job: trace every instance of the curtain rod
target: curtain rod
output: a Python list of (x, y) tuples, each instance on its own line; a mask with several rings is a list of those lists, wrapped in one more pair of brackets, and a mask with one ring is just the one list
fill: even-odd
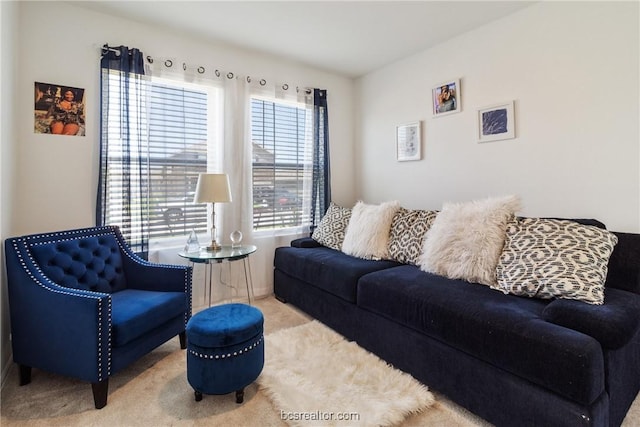
[[(105, 43), (101, 48), (102, 52), (109, 51), (120, 55), (120, 50), (116, 48), (112, 47)], [(174, 65), (172, 60), (168, 59), (164, 61), (165, 67), (170, 68)], [(200, 66), (195, 70), (200, 74), (204, 74), (206, 70), (204, 66)], [(153, 65), (154, 59), (150, 55), (146, 55), (146, 61)], [(233, 72), (228, 72), (225, 76), (229, 79), (233, 79), (235, 76)], [(258, 83), (262, 86), (265, 86), (267, 82), (265, 79), (260, 79)], [(306, 94), (312, 94), (312, 89), (310, 88), (303, 88)], [(284, 83), (281, 88), (285, 91), (289, 89), (289, 85), (286, 83)], [(221, 77), (221, 72), (217, 69), (213, 72), (217, 77)], [(185, 72), (187, 69), (187, 64), (183, 61), (182, 67)], [(246, 76), (247, 83), (251, 83), (252, 79), (250, 76)], [(300, 92), (300, 88), (296, 85), (296, 92)]]

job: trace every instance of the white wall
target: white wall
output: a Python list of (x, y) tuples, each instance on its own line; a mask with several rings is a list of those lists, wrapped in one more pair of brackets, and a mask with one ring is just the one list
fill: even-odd
[[(542, 2), (365, 76), (357, 81), (357, 147), (359, 196), (370, 203), (398, 198), (405, 207), (439, 209), (444, 201), (464, 201), (491, 195), (518, 194), (523, 198), (523, 215), (599, 218), (612, 230), (640, 232), (639, 31), (637, 2)], [(507, 100), (515, 100), (516, 139), (478, 144), (476, 138), (476, 109)], [(423, 119), (423, 161), (397, 162), (395, 158), (395, 125)], [(463, 108), (460, 113), (434, 118), (431, 114), (431, 88), (446, 79), (461, 78)]]
[[(16, 232), (20, 234), (94, 225), (98, 163), (99, 113), (99, 47), (106, 43), (140, 48), (146, 55), (172, 57), (187, 64), (200, 65), (211, 71), (218, 69), (274, 81), (287, 82), (291, 86), (308, 86), (326, 88), (328, 92), (334, 167), (333, 180), (342, 184), (336, 186), (336, 198), (350, 203), (354, 198), (353, 177), (353, 127), (353, 84), (352, 80), (255, 52), (243, 51), (186, 37), (179, 34), (94, 12), (77, 6), (72, 2), (20, 2), (20, 71), (16, 88), (19, 94), (18, 135), (20, 146), (17, 163), (19, 192), (15, 205), (17, 215)], [(69, 85), (86, 89), (87, 114), (87, 137), (54, 136), (33, 133), (33, 102), (30, 96), (35, 81)], [(57, 23), (53, 34), (50, 25), (34, 24), (43, 22), (43, 16), (49, 23)]]
[[(12, 199), (14, 183), (13, 172), (14, 153), (17, 145), (15, 135), (15, 106), (16, 92), (14, 88), (15, 68), (15, 58), (17, 51), (17, 28), (15, 24), (18, 14), (17, 4), (13, 2), (1, 1), (0, 6), (0, 115), (2, 122), (0, 129), (0, 243), (10, 236), (13, 216)], [(0, 248), (0, 356), (1, 384), (5, 383), (9, 360), (11, 359), (11, 348), (9, 344), (10, 327), (4, 252), (3, 243)]]
[[(330, 129), (333, 193), (335, 201), (349, 205), (355, 201), (353, 133), (353, 80), (271, 56), (195, 39), (160, 28), (152, 27), (90, 11), (73, 2), (17, 2), (10, 14), (5, 14), (6, 2), (2, 2), (2, 97), (3, 101), (2, 132), (2, 237), (89, 226), (94, 226), (99, 152), (99, 69), (100, 47), (105, 43), (140, 48), (145, 54), (157, 57), (172, 57), (191, 65), (202, 65), (208, 70), (218, 69), (300, 87), (310, 86), (327, 89), (331, 124)], [(33, 91), (35, 81), (68, 85), (85, 89), (86, 111), (86, 138), (39, 134), (34, 133)], [(9, 350), (6, 287), (3, 278), (2, 289), (2, 367), (6, 369)], [(261, 277), (270, 282), (272, 278), (272, 262), (258, 258), (253, 267), (253, 280), (260, 286)], [(6, 72), (5, 62), (13, 61), (18, 60), (15, 75)], [(10, 31), (15, 49), (6, 49), (4, 33)], [(272, 261), (273, 248), (261, 247), (259, 251), (270, 254)], [(15, 131), (9, 130), (8, 117), (15, 126)], [(194, 280), (194, 285), (201, 286), (199, 274)], [(8, 218), (12, 218), (11, 225), (5, 228)], [(201, 295), (199, 286), (194, 295)]]

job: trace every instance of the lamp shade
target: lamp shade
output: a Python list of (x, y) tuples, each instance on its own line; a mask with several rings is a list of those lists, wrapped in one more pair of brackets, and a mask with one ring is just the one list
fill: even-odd
[(199, 175), (193, 203), (211, 203), (230, 202), (232, 201), (228, 175), (226, 174), (211, 174), (201, 173)]

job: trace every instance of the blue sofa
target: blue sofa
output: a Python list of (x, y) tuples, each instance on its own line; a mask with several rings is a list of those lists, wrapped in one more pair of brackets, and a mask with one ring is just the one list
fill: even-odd
[(19, 365), (20, 385), (30, 383), (32, 367), (92, 383), (95, 408), (100, 409), (107, 404), (108, 378), (173, 337), (179, 335), (181, 347), (186, 348), (185, 326), (191, 315), (191, 267), (151, 264), (141, 259), (131, 251), (117, 227), (95, 227), (11, 238), (5, 241), (5, 249), (12, 337), (13, 359)]
[(295, 239), (289, 247), (276, 248), (274, 264), (274, 293), (280, 301), (291, 303), (350, 339), (486, 420), (498, 426), (619, 426), (640, 389), (640, 234), (616, 233), (618, 243), (609, 260), (604, 305), (593, 305), (566, 299), (546, 300), (507, 295), (485, 286), (423, 272), (418, 267), (395, 262), (359, 259), (321, 245), (311, 238)]

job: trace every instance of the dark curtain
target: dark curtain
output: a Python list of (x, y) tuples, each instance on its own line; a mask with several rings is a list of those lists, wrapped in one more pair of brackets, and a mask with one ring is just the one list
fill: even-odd
[(327, 210), (331, 199), (329, 146), (328, 129), (327, 90), (314, 89), (314, 98), (313, 143), (313, 171), (312, 194), (311, 219), (311, 233), (314, 230)]
[[(148, 193), (148, 183), (146, 161), (146, 142), (144, 120), (144, 63), (143, 54), (137, 49), (124, 46), (112, 47), (105, 45), (102, 50), (101, 61), (101, 117), (100, 168), (96, 212), (96, 225), (106, 225), (110, 220), (109, 209), (117, 209), (119, 219), (113, 225), (118, 225), (133, 250), (146, 259), (148, 252), (148, 223), (147, 219)], [(118, 206), (108, 206), (112, 200), (118, 200)], [(112, 175), (117, 171), (117, 176)]]

